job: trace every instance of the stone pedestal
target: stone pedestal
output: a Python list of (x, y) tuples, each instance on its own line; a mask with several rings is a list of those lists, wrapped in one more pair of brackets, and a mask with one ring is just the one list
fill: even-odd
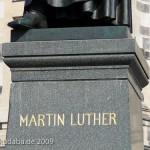
[[(8, 140), (19, 140), (22, 144), (7, 145), (5, 150), (82, 150), (144, 150), (143, 139), (142, 119), (141, 100), (141, 89), (148, 84), (148, 66), (134, 39), (128, 38), (122, 39), (103, 39), (73, 40), (26, 42), (7, 43), (3, 45), (3, 54), (5, 63), (11, 68), (12, 76), (12, 81), (10, 99), (10, 104), (9, 121), (7, 137)], [(28, 141), (30, 144), (24, 143)]]

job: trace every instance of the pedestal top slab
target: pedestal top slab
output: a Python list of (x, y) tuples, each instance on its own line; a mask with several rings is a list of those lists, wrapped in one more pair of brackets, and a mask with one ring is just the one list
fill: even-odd
[(119, 39), (132, 37), (131, 36), (130, 32), (127, 26), (96, 26), (94, 27), (79, 27), (61, 28), (53, 28), (39, 29), (21, 30), (12, 30), (11, 37), (11, 41), (14, 42), (33, 41), (47, 41), (66, 40), (83, 40), (92, 39)]
[[(72, 40), (50, 41), (39, 41), (21, 42), (3, 43), (3, 55), (5, 63), (11, 68), (19, 68), (26, 67), (24, 68), (39, 67), (46, 67), (81, 66), (100, 66), (105, 65), (103, 66), (114, 65), (133, 65), (132, 60), (133, 61), (144, 70), (146, 76), (149, 77), (149, 67), (142, 53), (135, 40), (131, 38), (127, 38), (123, 39), (100, 39), (78, 40)], [(132, 66), (135, 68), (135, 65)]]

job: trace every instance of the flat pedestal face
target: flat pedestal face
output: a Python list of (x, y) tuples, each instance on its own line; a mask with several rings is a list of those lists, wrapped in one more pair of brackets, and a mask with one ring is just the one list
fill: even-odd
[(25, 42), (9, 43), (3, 44), (3, 54), (5, 63), (11, 68), (12, 76), (12, 82), (10, 98), (10, 104), (9, 121), (7, 137), (10, 143), (6, 146), (6, 150), (144, 150), (142, 124), (141, 95), (141, 89), (148, 84), (148, 66), (142, 54), (139, 50), (134, 40), (125, 38), (127, 39), (102, 40), (98, 39), (52, 41), (46, 42)]
[[(51, 149), (56, 150), (95, 150), (143, 150), (142, 135), (141, 112), (141, 103), (137, 95), (133, 89), (131, 91), (136, 100), (132, 102), (128, 94), (128, 89), (129, 85), (128, 81), (121, 80), (101, 81), (89, 81), (65, 81), (43, 82), (21, 83), (12, 83), (10, 116), (7, 139), (16, 140), (25, 142), (34, 140), (34, 144), (28, 145), (10, 145), (6, 146), (6, 150), (27, 150), (25, 149), (36, 150), (38, 149), (47, 150)], [(132, 133), (130, 116), (134, 115), (133, 119), (136, 124), (134, 128), (135, 133)], [(139, 140), (135, 143), (131, 141), (131, 132), (134, 136), (134, 141)], [(131, 112), (131, 108), (136, 107), (136, 109)]]

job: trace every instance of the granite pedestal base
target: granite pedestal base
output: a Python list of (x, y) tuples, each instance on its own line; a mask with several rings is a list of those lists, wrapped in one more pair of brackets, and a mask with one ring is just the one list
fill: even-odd
[[(5, 63), (11, 68), (12, 76), (12, 81), (10, 99), (9, 123), (8, 127), (7, 140), (18, 140), (26, 142), (29, 140), (31, 144), (21, 144), (7, 145), (5, 150), (93, 150), (144, 150), (143, 139), (141, 100), (141, 89), (148, 84), (148, 66), (134, 39), (127, 38), (125, 39), (103, 40), (101, 39), (77, 40), (49, 41), (10, 43), (3, 44), (3, 54)], [(36, 142), (31, 143), (31, 139)], [(45, 144), (40, 143), (42, 140)], [(44, 142), (46, 139), (48, 143)]]

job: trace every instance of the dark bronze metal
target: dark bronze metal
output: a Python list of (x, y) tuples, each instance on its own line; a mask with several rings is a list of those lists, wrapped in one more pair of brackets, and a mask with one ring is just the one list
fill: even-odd
[(131, 38), (131, 35), (129, 30), (128, 27), (124, 26), (96, 26), (94, 27), (80, 27), (62, 28), (52, 28), (38, 29), (22, 30), (24, 29), (18, 30), (12, 30), (11, 33), (11, 42), (18, 42), (35, 41), (52, 41), (71, 40), (79, 40), (104, 39), (118, 39)]
[(8, 23), (8, 27), (9, 26), (13, 28), (38, 28), (57, 27), (61, 27), (78, 26), (82, 27), (83, 26), (102, 26), (122, 25), (127, 26), (131, 28), (131, 0), (25, 0), (24, 15), (22, 18)]

